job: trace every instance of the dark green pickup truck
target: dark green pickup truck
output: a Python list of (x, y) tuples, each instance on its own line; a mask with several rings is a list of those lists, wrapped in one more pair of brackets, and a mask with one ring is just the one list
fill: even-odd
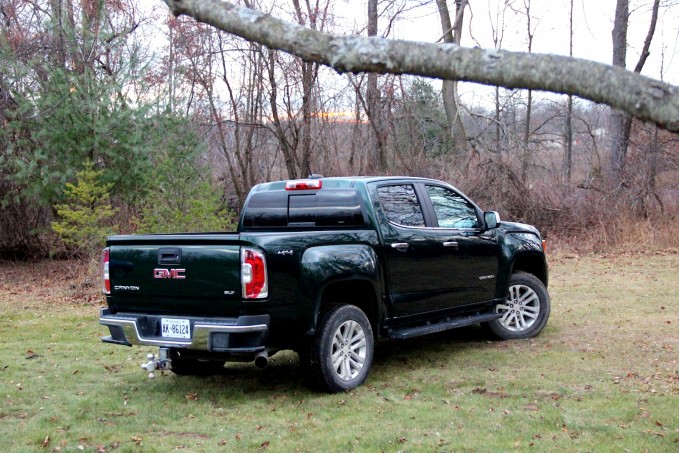
[(437, 180), (406, 177), (322, 178), (273, 182), (254, 186), (245, 202), (237, 232), (109, 237), (102, 255), (102, 271), (108, 308), (102, 309), (99, 322), (111, 331), (102, 341), (115, 344), (159, 346), (159, 357), (150, 356), (145, 370), (170, 369), (177, 374), (207, 374), (219, 372), (226, 361), (253, 361), (262, 368), (276, 351), (295, 349), (311, 383), (324, 390), (333, 392), (351, 389), (363, 383), (371, 369), (375, 338), (402, 339), (480, 323), (502, 339), (533, 338), (545, 327), (550, 311), (544, 241), (533, 226), (500, 221), (496, 212), (484, 212), (455, 188)]

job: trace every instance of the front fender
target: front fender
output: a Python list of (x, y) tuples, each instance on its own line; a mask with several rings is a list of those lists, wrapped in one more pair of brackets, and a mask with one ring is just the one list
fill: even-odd
[(537, 232), (533, 232), (512, 231), (506, 233), (501, 241), (502, 251), (500, 263), (500, 267), (501, 271), (498, 275), (497, 290), (497, 296), (501, 297), (505, 295), (508, 289), (509, 280), (513, 272), (520, 271), (524, 271), (536, 275), (547, 287), (547, 265), (544, 252), (542, 248), (542, 240)]

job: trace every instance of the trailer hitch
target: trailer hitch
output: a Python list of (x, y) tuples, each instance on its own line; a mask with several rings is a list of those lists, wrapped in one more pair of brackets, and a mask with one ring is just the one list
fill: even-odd
[(147, 362), (142, 364), (141, 363), (141, 368), (147, 371), (149, 379), (152, 379), (156, 377), (155, 370), (171, 370), (171, 360), (168, 353), (170, 351), (166, 348), (159, 348), (158, 358), (152, 353), (147, 354)]

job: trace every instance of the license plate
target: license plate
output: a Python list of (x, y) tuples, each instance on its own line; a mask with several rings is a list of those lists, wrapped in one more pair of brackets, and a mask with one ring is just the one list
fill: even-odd
[(191, 339), (190, 324), (189, 320), (183, 319), (161, 318), (161, 335), (162, 337)]

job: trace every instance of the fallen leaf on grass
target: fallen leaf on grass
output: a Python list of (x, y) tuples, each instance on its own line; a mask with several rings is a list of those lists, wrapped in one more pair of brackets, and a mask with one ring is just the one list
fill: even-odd
[(46, 436), (41, 445), (42, 448), (46, 448), (49, 445), (50, 441), (50, 435)]
[(110, 365), (104, 365), (105, 370), (111, 373), (116, 373), (120, 371), (120, 367), (117, 365), (108, 366)]
[(132, 436), (130, 439), (137, 445), (142, 445), (142, 442), (143, 438), (138, 436)]
[(191, 401), (195, 401), (199, 399), (199, 397), (197, 393), (187, 393), (185, 397), (186, 399)]
[(270, 443), (269, 441), (267, 441), (263, 442), (260, 446), (260, 449), (264, 449), (268, 448), (268, 447)]

